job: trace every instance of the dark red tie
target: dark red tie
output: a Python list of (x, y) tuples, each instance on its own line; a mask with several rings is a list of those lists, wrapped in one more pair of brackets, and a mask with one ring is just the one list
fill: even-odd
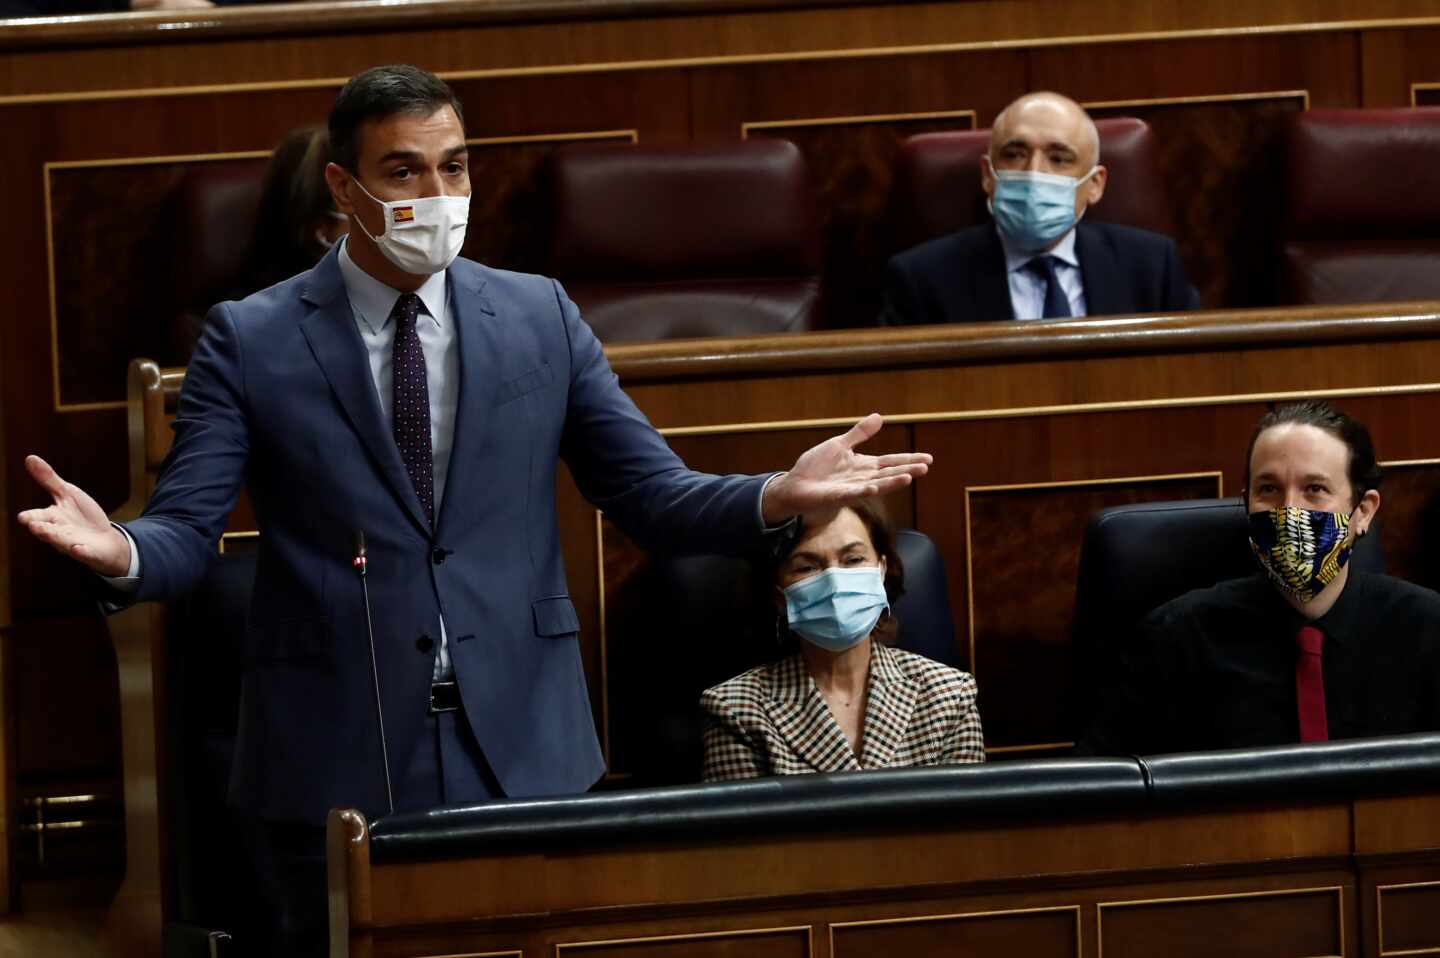
[(1322, 666), (1323, 631), (1308, 625), (1301, 628), (1296, 637), (1298, 652), (1295, 675), (1300, 736), (1301, 743), (1328, 741), (1328, 734)]
[(396, 324), (393, 352), (393, 396), (392, 415), (394, 436), (405, 466), (427, 518), (433, 524), (433, 454), (429, 402), (425, 362), (416, 327), (421, 301), (415, 293), (403, 293), (390, 313)]

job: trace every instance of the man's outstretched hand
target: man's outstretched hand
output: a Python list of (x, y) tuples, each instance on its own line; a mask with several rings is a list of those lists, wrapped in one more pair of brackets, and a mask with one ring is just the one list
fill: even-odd
[(19, 522), (35, 537), (100, 574), (113, 577), (124, 576), (129, 569), (130, 547), (126, 537), (112, 526), (105, 513), (93, 499), (80, 488), (63, 480), (50, 465), (37, 456), (26, 457), (26, 468), (30, 475), (51, 497), (52, 505), (46, 508), (26, 510), (18, 514)]
[(926, 453), (903, 453), (875, 456), (858, 453), (854, 449), (879, 432), (883, 424), (883, 416), (871, 413), (843, 435), (830, 438), (802, 454), (790, 471), (775, 478), (765, 489), (762, 510), (766, 526), (778, 525), (795, 515), (839, 507), (860, 499), (888, 493), (908, 485), (915, 478), (926, 474), (933, 457)]

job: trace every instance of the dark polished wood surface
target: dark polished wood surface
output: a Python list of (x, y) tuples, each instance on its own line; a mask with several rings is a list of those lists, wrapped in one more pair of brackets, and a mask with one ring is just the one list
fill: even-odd
[[(332, 954), (374, 956), (459, 954), (774, 955), (950, 955), (964, 944), (980, 954), (1078, 955), (1376, 955), (1440, 945), (1440, 927), (1433, 907), (1440, 857), (1426, 824), (1440, 813), (1440, 798), (1424, 794), (1353, 802), (1295, 802), (1061, 818), (1032, 822), (954, 822), (935, 828), (877, 819), (870, 827), (822, 835), (789, 834), (719, 842), (674, 840), (527, 854), (521, 849), (492, 856), (389, 864), (371, 862), (365, 818), (352, 811), (332, 813), (330, 837), (332, 930), (348, 932)], [(1365, 827), (1381, 809), (1395, 825), (1383, 856), (1365, 839)]]

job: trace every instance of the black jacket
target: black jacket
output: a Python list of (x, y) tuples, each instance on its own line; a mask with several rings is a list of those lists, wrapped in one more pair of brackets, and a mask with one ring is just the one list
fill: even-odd
[[(892, 257), (887, 268), (885, 302), (880, 319), (881, 325), (914, 325), (1014, 319), (1003, 249), (994, 225), (988, 223), (932, 240)], [(1199, 299), (1186, 274), (1173, 240), (1157, 233), (1109, 223), (1083, 221), (1077, 226), (1076, 247), (1085, 295), (1087, 315), (1094, 316), (1199, 309)]]

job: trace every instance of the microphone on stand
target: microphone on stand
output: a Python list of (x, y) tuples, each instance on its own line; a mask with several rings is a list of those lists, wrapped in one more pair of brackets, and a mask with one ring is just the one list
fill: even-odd
[(391, 814), (395, 812), (391, 775), (384, 724), (372, 619), (367, 580), (368, 560), (365, 533), (357, 528), (354, 533), (354, 553), (352, 564), (360, 578), (365, 609), (374, 695), (388, 806)]

